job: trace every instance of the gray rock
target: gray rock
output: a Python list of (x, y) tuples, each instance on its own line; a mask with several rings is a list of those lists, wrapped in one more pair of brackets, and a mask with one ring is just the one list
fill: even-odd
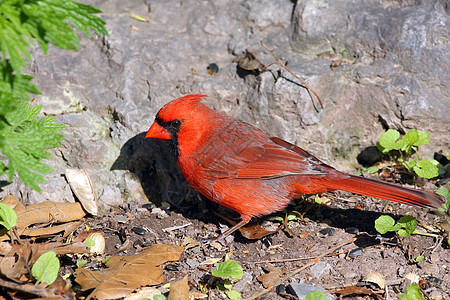
[[(289, 285), (288, 285), (287, 289), (291, 291), (290, 292), (298, 297), (298, 299), (303, 300), (305, 299), (307, 295), (317, 290), (320, 291), (325, 292), (325, 290), (323, 287), (306, 284), (297, 283), (293, 283)], [(327, 299), (331, 300), (336, 299), (334, 296), (329, 293), (324, 293), (327, 297)]]

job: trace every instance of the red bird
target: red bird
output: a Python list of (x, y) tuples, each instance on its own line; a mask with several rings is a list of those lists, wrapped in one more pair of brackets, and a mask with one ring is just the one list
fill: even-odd
[(177, 163), (186, 179), (195, 189), (211, 200), (239, 213), (242, 220), (218, 237), (222, 239), (249, 222), (252, 218), (267, 215), (281, 210), (287, 206), (291, 200), (304, 194), (318, 194), (335, 190), (341, 190), (416, 206), (438, 208), (446, 201), (443, 196), (430, 192), (402, 187), (341, 172), (329, 166), (304, 150), (279, 138), (273, 137), (253, 126), (214, 111), (200, 102), (207, 95), (195, 94), (176, 99), (163, 106), (159, 111), (153, 124), (147, 132), (146, 137), (170, 140), (177, 159)]

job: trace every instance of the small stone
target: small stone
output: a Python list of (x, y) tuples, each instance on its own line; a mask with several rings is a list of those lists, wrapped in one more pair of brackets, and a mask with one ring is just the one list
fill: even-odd
[(322, 234), (326, 236), (333, 236), (335, 233), (335, 229), (333, 228), (328, 227), (328, 228), (321, 229), (319, 232)]
[(359, 229), (354, 227), (349, 227), (345, 229), (345, 232), (352, 234), (355, 234), (359, 233)]
[(283, 284), (279, 284), (281, 285), (276, 286), (276, 291), (277, 295), (280, 295), (285, 293), (286, 291), (286, 286)]
[(251, 285), (252, 283), (253, 277), (250, 273), (246, 272), (245, 271), (243, 275), (241, 278), (237, 283), (233, 285), (233, 289), (239, 292), (242, 292), (246, 287)]
[(178, 266), (175, 264), (169, 264), (167, 265), (166, 265), (165, 269), (169, 271), (178, 271)]
[(187, 263), (189, 267), (193, 269), (197, 268), (200, 265), (198, 261), (195, 260), (190, 258), (187, 258), (186, 261), (186, 265)]
[(352, 258), (362, 255), (364, 251), (364, 249), (360, 247), (359, 247), (355, 249), (354, 249), (349, 252), (348, 257)]
[(132, 231), (139, 235), (145, 235), (147, 232), (148, 231), (143, 228), (138, 227), (134, 227), (133, 226)]
[(219, 72), (219, 68), (217, 64), (213, 63), (212, 63), (208, 65), (207, 70), (210, 75), (213, 76)]
[(147, 203), (143, 205), (142, 206), (142, 207), (148, 210), (149, 211), (150, 211), (156, 206), (152, 203)]
[[(292, 295), (296, 295), (299, 299), (305, 299), (307, 295), (314, 291), (318, 290), (324, 292), (326, 291), (323, 287), (306, 284), (295, 283), (291, 283), (287, 288), (287, 289)], [(327, 299), (331, 300), (335, 299), (335, 297), (329, 293), (325, 293)]]
[(119, 223), (124, 224), (128, 221), (126, 217), (123, 215), (115, 215), (114, 218), (115, 221)]

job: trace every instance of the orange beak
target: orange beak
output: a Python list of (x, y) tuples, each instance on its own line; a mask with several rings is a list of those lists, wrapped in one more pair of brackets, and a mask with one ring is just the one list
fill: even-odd
[(170, 140), (172, 138), (170, 133), (165, 129), (161, 126), (155, 121), (150, 128), (146, 134), (145, 138), (154, 138)]

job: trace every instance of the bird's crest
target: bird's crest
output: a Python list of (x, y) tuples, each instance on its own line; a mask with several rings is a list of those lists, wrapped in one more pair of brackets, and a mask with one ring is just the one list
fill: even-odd
[(185, 113), (190, 110), (191, 110), (205, 97), (208, 95), (200, 94), (193, 94), (182, 97), (178, 98), (168, 103), (162, 107), (158, 113), (159, 116), (163, 119), (169, 118), (174, 116), (174, 114), (179, 113)]

